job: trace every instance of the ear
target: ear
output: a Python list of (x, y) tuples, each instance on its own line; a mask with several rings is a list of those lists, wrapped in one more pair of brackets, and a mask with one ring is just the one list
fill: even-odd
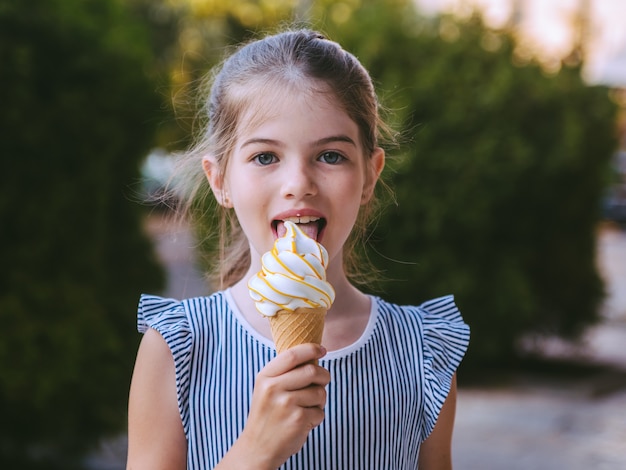
[(233, 207), (230, 199), (228, 190), (224, 181), (224, 176), (213, 156), (204, 156), (202, 160), (202, 166), (210, 186), (218, 203), (224, 207), (229, 208)]
[(373, 194), (375, 186), (385, 165), (385, 153), (383, 149), (379, 147), (377, 147), (370, 158), (370, 161), (367, 168), (366, 179), (363, 189), (361, 200), (362, 205), (368, 203)]

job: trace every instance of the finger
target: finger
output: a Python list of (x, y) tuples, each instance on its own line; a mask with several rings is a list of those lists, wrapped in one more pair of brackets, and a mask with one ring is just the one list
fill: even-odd
[(298, 345), (280, 353), (271, 361), (267, 365), (263, 370), (263, 374), (269, 377), (275, 377), (283, 374), (303, 364), (320, 359), (325, 356), (326, 352), (325, 348), (320, 345), (311, 343)]
[(295, 390), (299, 390), (311, 386), (318, 386), (325, 387), (330, 381), (330, 372), (317, 364), (306, 363), (282, 375), (282, 381), (284, 389), (288, 391)]
[(288, 392), (279, 396), (275, 402), (276, 406), (280, 408), (280, 410), (295, 410), (299, 408), (316, 408), (323, 409), (326, 404), (326, 398), (327, 396), (324, 387), (318, 386), (310, 386), (297, 390)]
[(303, 389), (293, 392), (294, 400), (298, 406), (305, 408), (317, 408), (324, 409), (326, 402), (326, 398), (327, 396), (325, 388), (321, 386), (310, 386)]
[(306, 412), (304, 415), (303, 421), (308, 429), (312, 429), (318, 426), (325, 418), (325, 414), (324, 410), (319, 407), (313, 407), (309, 408), (306, 408)]
[(289, 392), (301, 390), (311, 386), (325, 387), (330, 381), (330, 372), (319, 366), (311, 364), (305, 364), (289, 371), (279, 376), (273, 377), (263, 376), (263, 371), (259, 374), (255, 387), (272, 395), (283, 392)]
[(283, 424), (286, 428), (292, 426), (300, 430), (304, 429), (308, 431), (320, 424), (324, 419), (325, 415), (324, 408), (317, 406), (312, 407), (301, 407), (293, 408), (293, 411), (283, 419)]

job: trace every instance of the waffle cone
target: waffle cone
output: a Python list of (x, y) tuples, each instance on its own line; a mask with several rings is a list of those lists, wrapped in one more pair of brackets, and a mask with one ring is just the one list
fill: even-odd
[(276, 313), (276, 315), (269, 317), (273, 339), (278, 353), (297, 345), (307, 343), (312, 343), (321, 344), (324, 327), (324, 323), (327, 310), (326, 308), (298, 308), (294, 311), (282, 310)]

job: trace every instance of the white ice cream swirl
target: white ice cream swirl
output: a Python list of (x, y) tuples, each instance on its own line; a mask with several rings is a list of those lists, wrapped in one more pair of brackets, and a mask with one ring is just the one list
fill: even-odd
[(249, 291), (258, 311), (265, 316), (274, 316), (279, 310), (288, 310), (292, 311), (298, 308), (329, 308), (334, 300), (335, 294), (333, 287), (326, 281), (326, 269), (328, 265), (328, 254), (325, 248), (315, 240), (305, 235), (295, 223), (286, 220), (285, 224), (286, 233), (275, 241), (273, 249), (262, 256), (262, 270), (251, 278), (248, 283)]

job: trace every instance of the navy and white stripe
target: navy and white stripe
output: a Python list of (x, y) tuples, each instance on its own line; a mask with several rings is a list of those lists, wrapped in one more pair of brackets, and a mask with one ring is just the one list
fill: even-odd
[[(451, 295), (427, 302), (419, 306), (397, 306), (372, 296), (372, 314), (366, 331), (354, 345), (339, 351), (331, 352), (319, 362), (331, 374), (324, 422), (311, 432), (302, 450), (290, 458), (281, 468), (286, 470), (299, 469), (395, 469), (416, 468), (420, 445), (433, 429), (440, 410), (449, 391), (452, 377), (466, 350), (469, 339), (469, 328), (464, 324)], [(236, 309), (228, 290), (210, 296), (179, 301), (143, 295), (139, 307), (139, 331), (144, 332), (149, 326), (160, 332), (170, 347), (175, 361), (179, 407), (188, 443), (188, 468), (192, 470), (213, 468), (232, 445), (245, 425), (256, 375), (276, 353), (272, 343), (255, 332)]]

